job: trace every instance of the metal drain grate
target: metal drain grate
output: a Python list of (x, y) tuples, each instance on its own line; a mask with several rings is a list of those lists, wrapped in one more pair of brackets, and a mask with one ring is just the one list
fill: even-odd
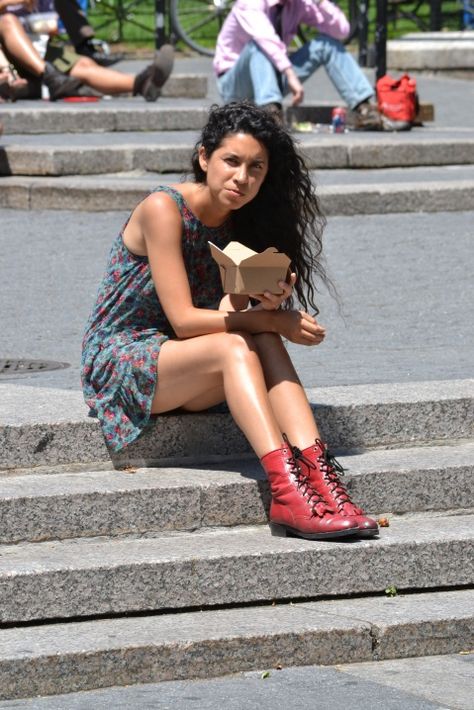
[(61, 362), (37, 360), (15, 359), (0, 359), (0, 377), (4, 377), (10, 375), (33, 374), (50, 371), (58, 369), (63, 369), (69, 367), (69, 363)]

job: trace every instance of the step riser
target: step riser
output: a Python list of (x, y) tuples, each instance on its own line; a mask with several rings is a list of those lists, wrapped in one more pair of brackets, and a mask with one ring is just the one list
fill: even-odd
[[(41, 176), (80, 175), (124, 172), (137, 169), (155, 172), (179, 172), (188, 170), (190, 163), (190, 146), (186, 145), (149, 146), (145, 147), (131, 145), (127, 147), (112, 146), (107, 148), (89, 147), (46, 147), (42, 148), (7, 146), (0, 151), (0, 175), (34, 175)], [(474, 164), (474, 141), (456, 141), (413, 143), (406, 144), (396, 143), (373, 144), (369, 143), (348, 145), (327, 141), (326, 145), (305, 143), (300, 148), (309, 169), (409, 167), (411, 166), (469, 164)]]
[(407, 167), (430, 165), (469, 164), (474, 163), (474, 141), (467, 141), (449, 141), (410, 143), (386, 143), (377, 145), (372, 143), (356, 144), (346, 146), (340, 143), (328, 146), (302, 144), (301, 150), (309, 169), (360, 168), (374, 168)]
[[(428, 186), (417, 183), (402, 186), (398, 184), (383, 186), (356, 186), (349, 188), (345, 186), (318, 188), (324, 214), (330, 216), (338, 215), (347, 216), (365, 214), (382, 214), (419, 211), (430, 212), (474, 210), (474, 181), (460, 181), (449, 185), (432, 183)], [(46, 179), (11, 178), (16, 184), (3, 184), (0, 199), (0, 208), (39, 210), (40, 209), (94, 211), (132, 210), (152, 186), (151, 179), (145, 184), (136, 185), (124, 179), (122, 184), (116, 182), (109, 186), (78, 186), (74, 184), (59, 185)], [(39, 180), (46, 182), (40, 185)]]
[(472, 592), (451, 592), (442, 594), (421, 594), (393, 599), (379, 598), (346, 600), (218, 611), (200, 613), (54, 625), (49, 627), (7, 630), (3, 632), (3, 645), (0, 660), (0, 699), (71, 692), (111, 686), (217, 676), (248, 670), (275, 669), (280, 663), (284, 668), (294, 665), (347, 663), (459, 652), (472, 647), (474, 631), (472, 612)]
[[(164, 107), (159, 100), (156, 104), (139, 105), (135, 104), (127, 108), (102, 102), (99, 107), (84, 105), (70, 110), (63, 105), (53, 108), (39, 107), (24, 109), (19, 105), (12, 107), (7, 105), (2, 107), (2, 120), (5, 135), (12, 134), (48, 134), (136, 131), (200, 130), (207, 120), (208, 108), (201, 105), (183, 106), (178, 108)], [(314, 123), (331, 124), (334, 102), (327, 102), (286, 108), (286, 122), (290, 127), (294, 122), (307, 121)], [(420, 110), (415, 120), (421, 122), (434, 121), (434, 109), (432, 104), (420, 104)], [(178, 95), (179, 87), (171, 85), (168, 89)], [(202, 88), (193, 85), (193, 92), (201, 95)]]
[[(179, 416), (170, 415), (156, 418), (139, 440), (111, 457), (103, 439), (98, 422), (92, 419), (82, 422), (12, 426), (0, 426), (0, 449), (2, 453), (0, 469), (79, 462), (108, 461), (112, 458), (115, 467), (132, 466), (177, 465), (187, 461), (198, 462), (215, 455), (231, 456), (250, 452), (249, 445), (228, 414), (202, 414)], [(467, 397), (450, 400), (407, 402), (382, 402), (377, 404), (323, 405), (312, 405), (324, 437), (334, 449), (354, 449), (358, 447), (389, 447), (434, 441), (450, 441), (473, 438), (474, 400)]]
[[(262, 550), (257, 554), (242, 554), (223, 557), (216, 548), (214, 557), (176, 559), (170, 554), (167, 559), (153, 561), (147, 554), (133, 563), (124, 561), (113, 566), (104, 560), (99, 568), (72, 569), (72, 561), (49, 562), (49, 571), (39, 557), (35, 570), (23, 567), (7, 570), (0, 575), (0, 621), (5, 623), (140, 611), (173, 609), (287, 599), (383, 592), (388, 584), (394, 584), (398, 590), (461, 586), (472, 584), (473, 566), (465, 561), (474, 560), (474, 540), (458, 538), (446, 539), (441, 529), (438, 538), (425, 541), (422, 536), (414, 542), (395, 545), (375, 541), (373, 545), (361, 543), (306, 543), (298, 541), (281, 541), (289, 551), (278, 551), (278, 546), (271, 552)], [(140, 541), (140, 549), (145, 552), (145, 541)], [(205, 544), (212, 543), (212, 538), (206, 538)]]
[[(243, 479), (240, 483), (214, 484), (211, 473), (209, 486), (195, 487), (187, 486), (103, 493), (93, 491), (87, 494), (52, 495), (41, 498), (19, 498), (0, 501), (0, 544), (80, 537), (132, 534), (170, 530), (192, 530), (208, 527), (265, 524), (270, 503), (269, 487), (265, 480), (253, 481)], [(416, 471), (368, 473), (348, 479), (347, 487), (356, 502), (362, 507), (376, 515), (388, 512), (398, 513), (463, 508), (474, 508), (474, 466), (469, 466)], [(193, 473), (190, 469), (188, 477), (192, 480)], [(161, 472), (155, 471), (158, 479)]]
[[(177, 109), (157, 107), (158, 110), (136, 106), (132, 109), (116, 108), (110, 109), (102, 104), (100, 108), (88, 108), (83, 112), (52, 109), (32, 110), (2, 110), (2, 122), (4, 126), (4, 134), (43, 134), (125, 132), (132, 131), (137, 132), (191, 130), (201, 130), (209, 113), (207, 109), (198, 107)], [(197, 98), (201, 98), (200, 87), (196, 87)]]

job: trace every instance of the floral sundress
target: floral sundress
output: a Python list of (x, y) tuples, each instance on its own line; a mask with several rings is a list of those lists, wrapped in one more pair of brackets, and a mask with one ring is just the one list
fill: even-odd
[[(125, 247), (122, 236), (126, 224), (112, 245), (105, 274), (99, 288), (95, 305), (89, 318), (83, 340), (81, 376), (85, 401), (99, 420), (107, 443), (112, 451), (118, 451), (138, 438), (149, 421), (152, 402), (158, 379), (157, 361), (161, 346), (167, 339), (176, 337), (157, 296), (147, 256), (136, 256)], [(200, 308), (217, 309), (223, 295), (218, 267), (211, 256), (208, 240), (223, 249), (232, 238), (229, 221), (217, 228), (206, 227), (192, 212), (179, 191), (169, 186), (160, 186), (153, 192), (164, 191), (174, 199), (182, 215), (182, 250), (194, 306)]]

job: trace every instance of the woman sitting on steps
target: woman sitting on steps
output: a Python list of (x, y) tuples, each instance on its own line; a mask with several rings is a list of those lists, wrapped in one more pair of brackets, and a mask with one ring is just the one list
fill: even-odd
[[(314, 279), (325, 276), (319, 261), (323, 220), (307, 170), (289, 135), (267, 112), (245, 101), (213, 108), (192, 156), (194, 181), (158, 187), (137, 206), (113, 244), (106, 271), (85, 334), (83, 344), (82, 379), (86, 403), (97, 413), (110, 449), (117, 451), (138, 438), (152, 415), (180, 408), (189, 412), (201, 411), (224, 401), (258, 457), (269, 479), (272, 497), (270, 520), (273, 535), (294, 535), (310, 539), (329, 539), (357, 535), (366, 537), (378, 534), (377, 524), (352, 503), (338, 475), (338, 466), (323, 442), (307, 398), (282, 339), (310, 347), (322, 343), (326, 331), (306, 309), (316, 309)], [(291, 258), (292, 275), (274, 286), (279, 295), (268, 292), (254, 296), (223, 295), (218, 267), (211, 257), (208, 240), (223, 248), (234, 239), (259, 252), (272, 245)], [(294, 293), (303, 309), (294, 308)]]

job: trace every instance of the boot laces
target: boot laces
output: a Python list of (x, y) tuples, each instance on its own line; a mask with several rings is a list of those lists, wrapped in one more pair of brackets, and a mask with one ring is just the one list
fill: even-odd
[(320, 440), (316, 440), (316, 443), (319, 447), (321, 452), (318, 458), (323, 476), (329, 486), (340, 511), (346, 504), (350, 504), (357, 511), (356, 514), (362, 513), (362, 511), (354, 505), (345, 486), (338, 476), (344, 476), (345, 470), (341, 464), (329, 450)]
[(322, 495), (310, 484), (309, 475), (305, 475), (298, 463), (298, 459), (303, 460), (310, 467), (315, 468), (314, 464), (304, 457), (301, 451), (296, 447), (291, 445), (284, 433), (283, 435), (284, 441), (293, 455), (286, 460), (289, 466), (292, 474), (296, 480), (298, 490), (300, 490), (302, 494), (308, 501), (311, 507), (311, 511), (313, 516), (323, 517), (327, 513), (331, 512), (326, 503)]

